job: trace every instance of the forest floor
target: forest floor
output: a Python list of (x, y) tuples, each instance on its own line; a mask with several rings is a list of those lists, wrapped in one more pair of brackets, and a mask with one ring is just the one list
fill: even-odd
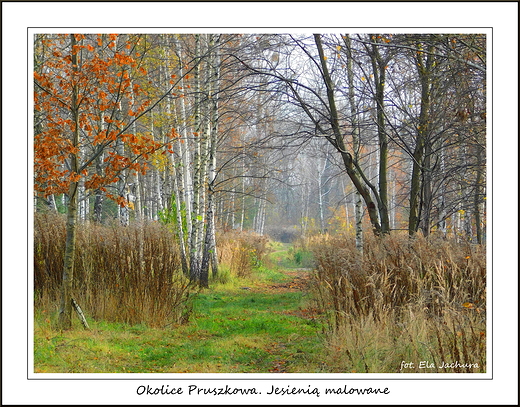
[[(92, 320), (91, 331), (85, 331), (80, 328), (65, 332), (53, 331), (44, 315), (36, 315), (34, 331), (34, 372), (39, 373), (144, 373), (315, 373), (332, 371), (324, 362), (325, 346), (323, 334), (323, 317), (314, 306), (308, 287), (311, 270), (298, 268), (281, 267), (259, 268), (255, 277), (236, 281), (231, 284), (217, 284), (197, 295), (193, 303), (193, 311), (188, 323), (162, 328), (150, 328), (143, 325), (134, 326)], [(282, 264), (287, 257), (287, 245), (271, 255), (273, 263)]]

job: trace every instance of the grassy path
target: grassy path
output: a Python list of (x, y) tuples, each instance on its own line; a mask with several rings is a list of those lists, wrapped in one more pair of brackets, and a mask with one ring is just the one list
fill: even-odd
[[(269, 280), (228, 290), (209, 292), (200, 296), (196, 309), (197, 315), (194, 321), (197, 328), (194, 334), (206, 334), (204, 348), (206, 352), (202, 357), (197, 355), (192, 361), (197, 363), (199, 371), (244, 372), (302, 372), (311, 367), (318, 370), (321, 340), (319, 334), (321, 330), (316, 315), (307, 305), (306, 294), (303, 290), (307, 273), (302, 271), (291, 272), (285, 271), (282, 276), (279, 275), (276, 282)], [(218, 364), (211, 363), (218, 358)]]
[(93, 323), (91, 332), (77, 330), (61, 334), (49, 329), (37, 318), (35, 324), (35, 372), (139, 372), (240, 373), (321, 372), (323, 368), (320, 360), (323, 356), (320, 317), (315, 313), (305, 289), (309, 271), (295, 269), (278, 271), (266, 270), (256, 279), (240, 285), (218, 285), (199, 294), (194, 303), (194, 309), (189, 323), (164, 329), (153, 329), (143, 326), (127, 326), (123, 324)]

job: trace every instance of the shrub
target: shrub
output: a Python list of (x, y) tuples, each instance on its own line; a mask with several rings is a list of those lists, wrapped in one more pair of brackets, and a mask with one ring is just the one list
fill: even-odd
[(317, 237), (309, 244), (317, 263), (317, 280), (328, 295), (332, 295), (336, 314), (367, 314), (371, 311), (375, 315), (386, 309), (395, 309), (411, 303), (421, 303), (430, 313), (439, 314), (445, 307), (470, 303), (485, 309), (486, 271), (485, 248), (479, 245), (460, 244), (436, 238), (428, 240), (418, 235), (412, 239), (407, 236), (391, 236), (379, 238), (367, 237), (362, 255), (356, 250), (354, 240), (345, 236), (325, 237)]
[[(74, 287), (75, 297), (87, 315), (95, 319), (133, 324), (145, 323), (151, 326), (165, 326), (169, 324), (181, 322), (188, 317), (190, 308), (190, 298), (195, 289), (181, 271), (178, 250), (174, 237), (168, 229), (156, 222), (134, 223), (127, 227), (123, 227), (116, 223), (104, 225), (86, 223), (77, 225), (77, 235), (74, 277)], [(38, 213), (35, 217), (34, 244), (34, 273), (35, 307), (42, 306), (46, 303), (58, 301), (61, 284), (65, 241), (65, 220), (63, 216), (50, 213)]]
[[(362, 254), (356, 250), (354, 238), (345, 236), (329, 236), (315, 237), (308, 244), (316, 259), (315, 282), (314, 286), (320, 306), (328, 315), (331, 348), (344, 353), (352, 369), (358, 371), (379, 371), (377, 360), (406, 359), (412, 357), (431, 357), (439, 361), (448, 360), (470, 363), (479, 362), (479, 369), (460, 368), (460, 372), (485, 371), (486, 293), (486, 273), (485, 246), (466, 243), (461, 244), (434, 236), (427, 239), (419, 235), (413, 237), (393, 235), (379, 238), (367, 235)], [(367, 355), (366, 350), (373, 347), (379, 355)], [(376, 365), (362, 364), (359, 360), (372, 360)], [(404, 336), (406, 343), (401, 343), (398, 338)]]
[(259, 266), (265, 262), (268, 252), (268, 238), (251, 232), (245, 232), (234, 231), (230, 232), (225, 232), (217, 235), (217, 245), (219, 256), (219, 262), (228, 265), (232, 274), (239, 277), (244, 277), (249, 276), (254, 268)]
[(300, 235), (300, 231), (293, 227), (285, 226), (272, 226), (268, 228), (267, 232), (270, 237), (275, 240), (284, 243), (291, 243), (298, 239)]

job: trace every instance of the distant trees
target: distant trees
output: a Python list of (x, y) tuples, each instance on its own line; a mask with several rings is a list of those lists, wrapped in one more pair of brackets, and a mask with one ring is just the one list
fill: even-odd
[[(265, 76), (278, 85), (272, 89), (301, 111), (299, 134), (309, 139), (316, 137), (324, 138), (335, 148), (352, 183), (364, 202), (364, 209), (376, 234), (389, 233), (392, 228), (407, 228), (411, 236), (419, 230), (426, 235), (436, 230), (482, 241), (484, 190), (483, 184), (485, 140), (485, 35), (395, 35), (377, 34), (355, 35), (315, 35), (311, 37), (303, 35), (265, 36), (260, 39), (270, 51), (258, 56), (260, 62), (250, 60), (242, 62), (255, 74)], [(464, 173), (464, 181), (453, 184), (447, 180), (457, 178)], [(449, 190), (448, 185), (459, 184), (458, 191)], [(465, 204), (459, 199), (464, 196), (471, 199)], [(276, 55), (276, 64), (272, 63), (272, 55)], [(479, 135), (478, 140), (468, 134)], [(398, 217), (402, 226), (395, 224)]]

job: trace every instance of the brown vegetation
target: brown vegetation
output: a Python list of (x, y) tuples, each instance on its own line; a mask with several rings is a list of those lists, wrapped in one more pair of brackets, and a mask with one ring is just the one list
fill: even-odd
[[(485, 246), (469, 244), (458, 244), (433, 236), (428, 240), (419, 235), (411, 239), (407, 236), (394, 235), (381, 238), (367, 238), (362, 256), (356, 249), (353, 238), (345, 236), (326, 236), (313, 239), (308, 243), (317, 260), (316, 281), (317, 297), (322, 308), (329, 313), (330, 342), (337, 356), (343, 354), (345, 360), (370, 360), (373, 365), (365, 363), (360, 366), (352, 363), (350, 367), (355, 371), (377, 372), (388, 371), (386, 366), (395, 366), (399, 372), (400, 361), (426, 357), (430, 360), (435, 360), (436, 371), (441, 371), (442, 361), (450, 360), (479, 366), (456, 368), (455, 372), (485, 372), (486, 317), (486, 273)], [(365, 349), (374, 347), (383, 350), (379, 355), (365, 355)], [(414, 371), (418, 371), (418, 363), (414, 363)]]
[[(145, 323), (154, 328), (185, 321), (190, 313), (190, 296), (197, 291), (196, 284), (191, 282), (183, 275), (175, 235), (168, 227), (157, 222), (133, 223), (124, 228), (116, 221), (110, 225), (84, 223), (78, 227), (77, 246), (74, 275), (74, 296), (87, 315), (93, 319), (134, 324)], [(35, 214), (34, 239), (34, 278), (35, 308), (53, 309), (58, 304), (61, 285), (65, 244), (65, 216), (44, 212)], [(220, 262), (230, 269), (231, 274), (240, 277), (249, 276), (254, 268), (265, 260), (268, 251), (266, 238), (254, 233), (220, 233), (217, 244)]]
[[(182, 273), (179, 260), (178, 247), (174, 242), (175, 237), (166, 227), (156, 222), (136, 223), (123, 227), (116, 223), (112, 225), (84, 224), (78, 228), (77, 245), (74, 273), (74, 296), (88, 316), (95, 319), (133, 324), (146, 323), (152, 326), (165, 326), (171, 323), (183, 322), (189, 312), (190, 297), (195, 291), (195, 287)], [(35, 307), (53, 308), (52, 304), (57, 304), (61, 285), (65, 242), (65, 217), (49, 213), (37, 213), (35, 217), (34, 238), (34, 279)]]
[(254, 267), (259, 265), (265, 261), (268, 253), (268, 239), (265, 237), (252, 232), (243, 232), (234, 231), (230, 232), (224, 232), (217, 235), (217, 245), (219, 256), (219, 263), (229, 265), (231, 273), (238, 277), (245, 277), (250, 276)]

